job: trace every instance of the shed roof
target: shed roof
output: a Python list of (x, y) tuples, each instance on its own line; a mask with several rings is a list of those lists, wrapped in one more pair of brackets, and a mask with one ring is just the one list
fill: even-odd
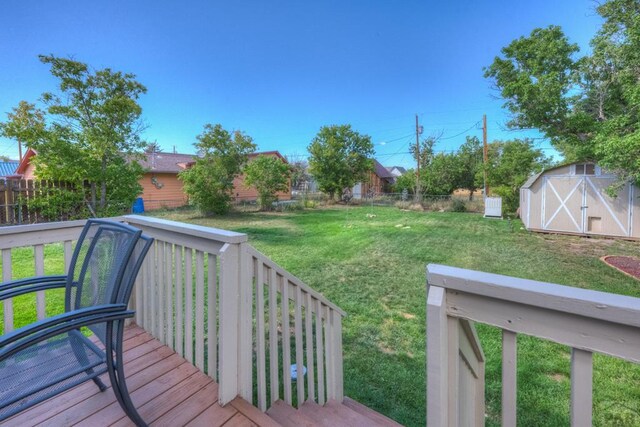
[(531, 187), (542, 175), (557, 169), (576, 164), (591, 163), (595, 162), (581, 161), (583, 162), (578, 162), (562, 163), (552, 167), (545, 169), (540, 172), (529, 177), (521, 187), (527, 189)]
[(14, 175), (19, 163), (18, 161), (3, 161), (5, 162), (0, 162), (0, 177)]

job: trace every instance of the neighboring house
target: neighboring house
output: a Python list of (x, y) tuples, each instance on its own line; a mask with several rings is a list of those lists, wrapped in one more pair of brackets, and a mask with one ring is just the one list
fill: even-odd
[(569, 233), (573, 234), (615, 236), (640, 238), (640, 187), (628, 184), (622, 187), (615, 198), (608, 196), (605, 190), (617, 181), (617, 176), (602, 170), (599, 166), (593, 163), (573, 163), (549, 169), (533, 176), (520, 188), (520, 215), (526, 228), (535, 231)]
[(394, 177), (393, 180), (394, 184), (395, 182), (398, 177), (403, 175), (407, 173), (407, 169), (401, 166), (389, 166), (391, 167), (386, 167), (386, 168), (393, 177)]
[(11, 177), (15, 176), (15, 173), (19, 163), (18, 161), (0, 161), (0, 180), (3, 180), (9, 177)]
[[(142, 197), (146, 210), (152, 210), (162, 208), (170, 208), (182, 206), (188, 202), (188, 198), (184, 191), (182, 182), (178, 177), (179, 173), (195, 164), (196, 156), (189, 154), (155, 152), (153, 153), (145, 153), (143, 159), (138, 162), (147, 170), (139, 182), (142, 187)], [(34, 150), (28, 149), (15, 172), (23, 179), (35, 179), (35, 167), (30, 161), (32, 157), (38, 155)], [(257, 192), (254, 187), (247, 189), (244, 185), (244, 176), (239, 176), (234, 181), (234, 197), (238, 200), (257, 200)], [(283, 156), (277, 151), (249, 154), (249, 161), (259, 155), (276, 156), (286, 162)], [(291, 196), (290, 188), (288, 192), (278, 193), (279, 200), (289, 200)]]
[(352, 190), (353, 198), (358, 199), (365, 197), (370, 197), (374, 195), (389, 192), (391, 186), (394, 182), (395, 178), (385, 167), (380, 164), (377, 160), (373, 159), (373, 169), (370, 173), (368, 179), (355, 185)]

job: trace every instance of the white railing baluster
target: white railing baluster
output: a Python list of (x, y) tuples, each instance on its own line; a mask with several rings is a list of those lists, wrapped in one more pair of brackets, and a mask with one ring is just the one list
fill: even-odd
[(333, 317), (333, 342), (332, 347), (334, 354), (334, 376), (333, 380), (334, 384), (334, 399), (341, 403), (343, 400), (343, 362), (342, 339), (342, 316), (332, 308), (331, 313)]
[(185, 342), (185, 357), (189, 362), (193, 363), (194, 360), (193, 355), (193, 269), (193, 252), (191, 248), (185, 248), (185, 306), (184, 310), (185, 314), (184, 318), (185, 322), (184, 326), (185, 328), (184, 336)]
[(239, 371), (239, 380), (240, 396), (249, 402), (253, 404), (253, 314), (253, 292), (254, 264), (246, 246), (242, 244), (239, 247), (239, 260), (240, 264), (239, 279), (239, 330), (238, 335), (240, 350), (238, 355)]
[(315, 375), (313, 349), (313, 335), (312, 322), (313, 318), (312, 307), (312, 298), (310, 293), (305, 293), (305, 302), (304, 300), (305, 316), (306, 352), (307, 380), (307, 387), (308, 399), (313, 402), (315, 402)]
[(283, 352), (283, 374), (284, 396), (286, 403), (291, 404), (292, 402), (291, 375), (291, 365), (290, 342), (290, 323), (289, 318), (290, 314), (289, 309), (289, 284), (287, 279), (281, 276), (279, 276), (282, 286), (281, 295), (282, 293), (282, 330)]
[[(41, 244), (34, 245), (35, 274), (36, 276), (40, 276), (44, 275), (44, 246)], [(36, 303), (37, 319), (40, 320), (44, 319), (46, 316), (46, 312), (45, 291), (38, 291), (36, 294)]]
[(324, 311), (325, 320), (324, 324), (325, 328), (324, 333), (325, 345), (326, 363), (325, 367), (326, 371), (327, 385), (326, 389), (327, 395), (327, 400), (335, 399), (336, 395), (333, 380), (335, 376), (335, 369), (334, 371), (335, 362), (333, 344), (333, 329), (331, 311), (330, 307), (324, 306), (325, 312)]
[(156, 288), (157, 296), (156, 307), (157, 311), (156, 328), (156, 332), (155, 336), (164, 344), (167, 344), (166, 338), (165, 317), (165, 284), (166, 280), (164, 272), (164, 250), (165, 242), (156, 239)]
[[(12, 332), (14, 328), (13, 299), (7, 299), (3, 301), (3, 311), (4, 333)], [(2, 249), (2, 259), (3, 281), (8, 281), (12, 280), (12, 256), (11, 249)]]
[(581, 349), (572, 348), (571, 361), (571, 425), (575, 427), (592, 425), (592, 419), (593, 379), (592, 381), (593, 372), (592, 353)]
[(166, 288), (165, 289), (165, 313), (166, 337), (167, 345), (175, 350), (174, 339), (174, 329), (173, 298), (174, 294), (173, 289), (173, 246), (170, 242), (166, 242), (165, 245), (164, 259), (165, 273), (164, 271)]
[(325, 386), (324, 365), (325, 361), (323, 339), (323, 324), (322, 317), (323, 307), (320, 300), (316, 300), (315, 311), (316, 352), (317, 368), (318, 396), (318, 402), (321, 406), (325, 404)]
[(195, 364), (200, 370), (204, 371), (204, 307), (205, 302), (204, 289), (204, 255), (202, 251), (196, 251), (196, 277), (195, 320)]
[(265, 267), (261, 260), (257, 259), (255, 261), (257, 264), (255, 268), (256, 278), (255, 286), (256, 288), (256, 338), (257, 374), (258, 408), (263, 411), (267, 411), (266, 365), (265, 338), (264, 283), (264, 271)]
[(217, 347), (218, 343), (217, 322), (217, 315), (218, 311), (217, 306), (217, 259), (215, 255), (209, 253), (207, 267), (207, 329), (207, 361), (208, 375), (212, 378), (217, 381)]
[(184, 270), (183, 247), (180, 245), (175, 245), (174, 247), (175, 257), (175, 311), (175, 350), (179, 355), (184, 356), (184, 315), (185, 311), (183, 299), (184, 290), (183, 288)]
[(517, 420), (516, 416), (517, 376), (517, 337), (516, 333), (504, 329), (502, 332), (502, 425), (506, 427), (515, 426)]
[(271, 268), (269, 272), (269, 346), (270, 368), (270, 403), (272, 404), (280, 398), (279, 391), (279, 381), (278, 362), (279, 358), (278, 345), (278, 314), (277, 298), (278, 292), (276, 272), (274, 268)]
[(295, 335), (296, 370), (297, 402), (299, 407), (305, 402), (305, 394), (304, 385), (305, 381), (303, 371), (304, 361), (303, 346), (302, 303), (302, 292), (301, 288), (296, 286), (295, 301), (295, 326), (294, 324)]

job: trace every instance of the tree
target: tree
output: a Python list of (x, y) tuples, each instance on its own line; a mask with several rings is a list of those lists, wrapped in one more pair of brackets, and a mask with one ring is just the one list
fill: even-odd
[(483, 149), (480, 141), (476, 136), (471, 137), (467, 136), (464, 144), (462, 144), (457, 153), (460, 168), (459, 179), (456, 187), (463, 188), (469, 191), (469, 200), (473, 200), (473, 195), (476, 190), (482, 186), (483, 156)]
[(17, 140), (19, 144), (21, 158), (22, 154), (21, 143), (30, 146), (42, 140), (46, 137), (46, 125), (43, 111), (39, 109), (33, 104), (23, 100), (18, 106), (13, 108), (13, 112), (7, 113), (7, 121), (0, 124), (0, 135), (9, 138)]
[(515, 212), (518, 206), (519, 196), (519, 190), (526, 180), (533, 174), (541, 171), (552, 164), (550, 159), (545, 156), (542, 150), (535, 148), (531, 139), (520, 140), (516, 139), (507, 141), (495, 141), (489, 144), (488, 151), (487, 179), (490, 184), (491, 192), (503, 197), (503, 209), (508, 212)]
[(281, 159), (276, 157), (261, 155), (249, 162), (244, 171), (245, 175), (245, 185), (248, 187), (255, 187), (259, 195), (259, 204), (262, 210), (270, 210), (273, 203), (278, 200), (277, 193), (289, 190), (289, 183), (291, 171), (289, 165)]
[(340, 195), (345, 188), (350, 188), (357, 183), (366, 179), (373, 166), (371, 158), (375, 152), (369, 136), (360, 134), (352, 129), (350, 125), (333, 125), (322, 127), (307, 149), (310, 153), (309, 162), (311, 172), (319, 184), (320, 190), (327, 193), (332, 200), (336, 194)]
[(142, 110), (137, 100), (147, 89), (136, 80), (133, 74), (117, 72), (110, 69), (94, 70), (84, 63), (51, 55), (40, 55), (40, 61), (50, 66), (51, 73), (58, 81), (58, 93), (43, 93), (42, 100), (46, 107), (46, 114), (31, 104), (21, 103), (2, 125), (3, 133), (17, 139), (21, 139), (39, 153), (34, 159), (38, 178), (69, 181), (78, 183), (88, 180), (92, 185), (92, 202), (99, 215), (112, 215), (129, 206), (141, 191), (139, 180), (144, 172), (134, 158), (144, 144), (140, 139), (140, 134), (144, 127), (140, 119)]
[(180, 173), (179, 177), (184, 183), (185, 192), (189, 195), (192, 202), (206, 215), (223, 214), (229, 211), (232, 197), (233, 183), (234, 178), (240, 174), (248, 159), (248, 154), (257, 149), (251, 137), (239, 131), (234, 131), (232, 135), (219, 124), (214, 125), (206, 124), (203, 133), (197, 136), (198, 141), (194, 144), (201, 156), (196, 161), (193, 167)]
[(423, 195), (447, 195), (452, 194), (454, 190), (458, 188), (458, 182), (460, 181), (461, 165), (459, 159), (455, 153), (437, 153), (431, 158), (430, 162), (421, 169), (421, 176), (420, 176), (422, 191)]
[(149, 154), (160, 153), (162, 152), (162, 148), (161, 148), (160, 144), (157, 143), (157, 141), (153, 141), (155, 142), (150, 142), (146, 143), (145, 148), (145, 153)]
[(535, 30), (528, 36), (515, 40), (502, 50), (502, 57), (496, 57), (491, 66), (485, 68), (485, 76), (493, 79), (514, 118), (507, 124), (513, 128), (537, 128), (562, 152), (568, 161), (589, 160), (597, 161), (604, 167), (618, 174), (622, 183), (628, 180), (640, 182), (640, 97), (640, 3), (636, 0), (611, 0), (598, 5), (597, 11), (605, 21), (591, 43), (591, 54), (577, 58), (578, 46), (571, 43), (559, 27), (555, 26)]

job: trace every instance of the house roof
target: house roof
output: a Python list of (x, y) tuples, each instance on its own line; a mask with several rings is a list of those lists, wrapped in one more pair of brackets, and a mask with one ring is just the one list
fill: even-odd
[(391, 172), (395, 169), (396, 170), (401, 174), (405, 174), (407, 172), (406, 168), (405, 168), (401, 166), (391, 166), (385, 168), (390, 172)]
[(19, 163), (18, 161), (0, 161), (0, 177), (9, 176), (14, 175)]
[(145, 169), (149, 170), (150, 172), (165, 173), (177, 173), (185, 169), (189, 163), (193, 163), (196, 159), (196, 155), (190, 154), (168, 153), (158, 152), (156, 153), (145, 153), (142, 159), (138, 160), (139, 164)]
[[(288, 162), (285, 157), (281, 155), (278, 151), (274, 150), (273, 151), (255, 152), (248, 155), (249, 160), (250, 160), (257, 157), (261, 155), (270, 156), (274, 156), (280, 158), (283, 162), (288, 163)], [(186, 167), (188, 167), (194, 164), (196, 159), (194, 155), (192, 160), (187, 163), (186, 162)]]
[(394, 175), (375, 159), (373, 159), (374, 165), (374, 172), (378, 177), (383, 178), (394, 178)]

